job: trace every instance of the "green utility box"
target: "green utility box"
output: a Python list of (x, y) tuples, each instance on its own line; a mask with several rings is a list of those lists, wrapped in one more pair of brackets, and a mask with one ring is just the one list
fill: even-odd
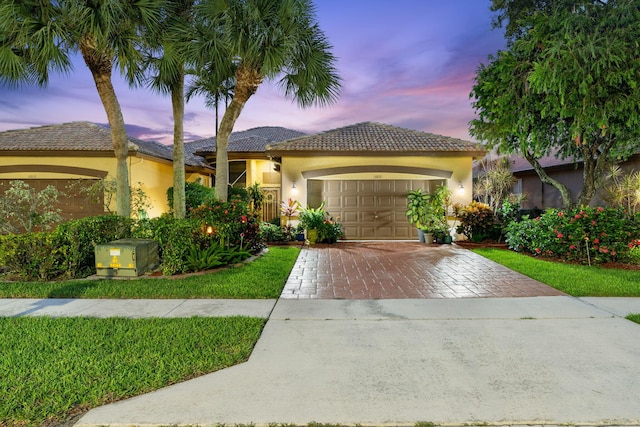
[(110, 243), (97, 245), (95, 249), (96, 268), (98, 276), (116, 277), (136, 277), (157, 266), (159, 262), (158, 251), (158, 244), (155, 240), (149, 239), (121, 239)]

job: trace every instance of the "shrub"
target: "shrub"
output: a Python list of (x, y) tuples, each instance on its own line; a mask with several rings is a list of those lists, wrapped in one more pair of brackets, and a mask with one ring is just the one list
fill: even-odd
[[(208, 200), (214, 197), (214, 192), (212, 188), (203, 185), (199, 181), (193, 182), (185, 182), (185, 198), (186, 212), (188, 213), (192, 209), (194, 209), (203, 204)], [(167, 197), (169, 208), (173, 210), (173, 200), (174, 188), (170, 187), (167, 191)]]
[(263, 247), (262, 243), (260, 239), (259, 228), (260, 223), (256, 214), (249, 211), (247, 202), (237, 199), (235, 199), (227, 202), (223, 202), (218, 200), (209, 200), (203, 205), (191, 211), (191, 217), (201, 221), (202, 226), (210, 230), (209, 233), (218, 237), (221, 243), (227, 246), (237, 246), (255, 252)]
[(497, 237), (496, 234), (496, 223), (494, 213), (490, 206), (484, 203), (473, 201), (467, 206), (454, 205), (454, 214), (461, 223), (456, 228), (456, 232), (464, 235), (472, 241), (476, 242)]
[(40, 280), (45, 281), (59, 276), (64, 270), (64, 263), (59, 248), (54, 244), (52, 234), (47, 232), (33, 232), (29, 233), (4, 236), (0, 241), (0, 263), (13, 278), (18, 278), (28, 280)]
[(318, 232), (318, 242), (325, 243), (335, 243), (339, 239), (343, 237), (342, 225), (330, 219), (324, 221)]
[(160, 217), (152, 219), (147, 227), (151, 232), (149, 237), (154, 239), (158, 242), (161, 267), (163, 275), (171, 275), (188, 271), (187, 256), (192, 248), (201, 246), (201, 241), (206, 239), (206, 235), (200, 222), (192, 219), (177, 219), (167, 214)]
[(285, 241), (285, 235), (283, 230), (280, 226), (273, 224), (264, 222), (260, 224), (259, 234), (260, 232), (260, 239), (267, 242), (280, 242)]
[(131, 237), (134, 220), (116, 215), (103, 215), (72, 220), (59, 225), (52, 234), (53, 242), (65, 260), (64, 270), (69, 278), (85, 277), (95, 272), (95, 246), (117, 240)]
[(10, 234), (19, 233), (28, 233), (37, 229), (46, 230), (62, 220), (59, 209), (55, 207), (60, 193), (56, 188), (50, 185), (43, 190), (38, 191), (22, 180), (14, 180), (9, 183), (9, 187), (0, 198), (0, 233)]
[(542, 215), (533, 219), (526, 218), (519, 222), (513, 222), (507, 227), (506, 240), (512, 250), (529, 252), (538, 255), (558, 258), (585, 263), (615, 261), (629, 261), (632, 256), (631, 250), (640, 244), (640, 214), (630, 214), (624, 209), (584, 207), (566, 211), (555, 209), (549, 209)]

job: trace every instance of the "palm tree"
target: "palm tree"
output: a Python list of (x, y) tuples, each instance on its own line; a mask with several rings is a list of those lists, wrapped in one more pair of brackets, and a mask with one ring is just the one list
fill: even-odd
[(115, 64), (132, 82), (139, 78), (141, 54), (137, 48), (143, 29), (155, 26), (158, 22), (161, 0), (148, 0), (140, 3), (123, 0), (97, 1), (91, 0), (61, 0), (46, 2), (35, 0), (0, 0), (0, 80), (14, 84), (34, 82), (44, 87), (48, 82), (50, 71), (69, 71), (71, 67), (71, 55), (79, 52), (92, 75), (108, 119), (117, 164), (116, 173), (117, 187), (116, 202), (118, 215), (130, 216), (130, 192), (127, 165), (128, 143), (123, 116), (111, 79), (112, 71)]
[(193, 23), (194, 0), (167, 0), (162, 22), (158, 26), (148, 29), (146, 38), (152, 50), (147, 55), (145, 66), (151, 74), (148, 78), (148, 82), (151, 88), (163, 94), (171, 94), (174, 127), (173, 162), (173, 212), (175, 218), (185, 218), (186, 214), (184, 137), (185, 83), (186, 66), (190, 59), (185, 54), (184, 44), (189, 42)]
[(214, 109), (215, 115), (215, 128), (216, 136), (219, 126), (219, 106), (223, 97), (225, 109), (228, 108), (229, 100), (233, 95), (235, 84), (233, 78), (229, 78), (222, 82), (216, 82), (212, 81), (212, 74), (200, 75), (195, 77), (192, 84), (188, 90), (186, 98), (188, 102), (194, 95), (203, 95), (205, 98), (205, 107)]
[(216, 176), (215, 197), (227, 201), (228, 173), (228, 140), (234, 125), (248, 99), (253, 95), (264, 80), (274, 80), (280, 76), (279, 84), (283, 88), (285, 96), (293, 98), (302, 108), (315, 104), (323, 106), (332, 103), (337, 99), (340, 86), (340, 79), (334, 66), (335, 58), (330, 51), (331, 47), (316, 21), (314, 8), (310, 0), (203, 0), (198, 7), (198, 15), (202, 18), (206, 28), (204, 40), (194, 42), (191, 47), (203, 54), (208, 65), (198, 68), (212, 74), (213, 81), (224, 82), (231, 77), (235, 77), (235, 87), (231, 101), (222, 118), (216, 137)]

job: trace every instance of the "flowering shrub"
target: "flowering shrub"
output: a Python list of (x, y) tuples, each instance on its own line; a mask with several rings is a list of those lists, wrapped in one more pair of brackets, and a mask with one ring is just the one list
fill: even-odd
[(632, 249), (640, 245), (640, 214), (631, 214), (623, 209), (586, 207), (568, 211), (550, 209), (540, 216), (533, 219), (527, 218), (520, 222), (513, 222), (507, 227), (506, 240), (512, 250), (530, 252), (537, 255), (553, 257), (585, 263), (615, 261), (629, 261), (632, 256)]
[(339, 239), (343, 237), (342, 225), (336, 222), (331, 219), (326, 219), (319, 230), (319, 237), (318, 241), (324, 243), (335, 243)]
[(454, 214), (461, 224), (456, 227), (456, 232), (464, 235), (472, 241), (477, 242), (494, 237), (496, 233), (495, 231), (496, 227), (494, 213), (490, 206), (484, 203), (473, 201), (468, 205), (462, 206), (458, 204), (454, 205)]
[(248, 204), (244, 201), (235, 199), (227, 202), (223, 202), (218, 200), (210, 200), (197, 208), (191, 210), (191, 218), (201, 220), (203, 228), (212, 238), (217, 237), (225, 246), (239, 246), (244, 249), (255, 251), (261, 248), (261, 244), (259, 236), (259, 220), (257, 214), (249, 211)]

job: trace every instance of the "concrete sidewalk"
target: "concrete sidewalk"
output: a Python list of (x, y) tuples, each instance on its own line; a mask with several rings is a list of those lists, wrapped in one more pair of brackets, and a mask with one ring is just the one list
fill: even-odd
[(124, 317), (131, 318), (154, 317), (166, 318), (171, 317), (190, 317), (194, 316), (203, 317), (244, 316), (268, 318), (276, 302), (275, 299), (256, 300), (220, 299), (128, 299), (120, 300), (98, 299), (0, 299), (0, 317), (40, 316), (63, 317), (82, 316), (103, 318), (108, 317)]
[(640, 312), (640, 299), (579, 299), (557, 295), (553, 297), (414, 300), (279, 300), (249, 362), (131, 399), (91, 410), (80, 419), (76, 426), (196, 425), (292, 423), (305, 424), (310, 422), (375, 425), (411, 425), (419, 420), (451, 425), (474, 424), (539, 424), (640, 425), (640, 326), (621, 317), (628, 311)]

